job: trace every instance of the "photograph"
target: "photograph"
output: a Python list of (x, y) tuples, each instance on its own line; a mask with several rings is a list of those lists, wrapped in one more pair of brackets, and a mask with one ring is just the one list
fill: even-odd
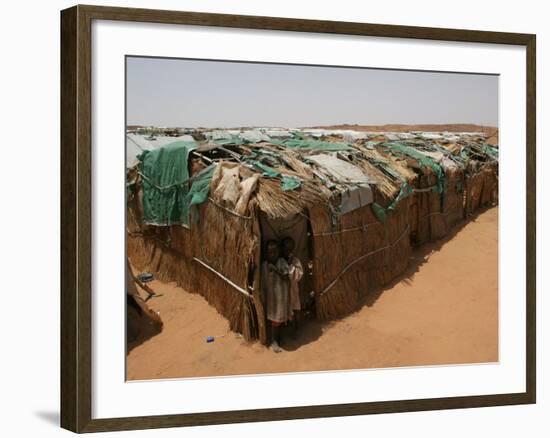
[(126, 381), (211, 377), (499, 363), (499, 74), (385, 69), (338, 65), (316, 65), (134, 56), (125, 57), (125, 86), (126, 208), (126, 260), (120, 260), (126, 267)]

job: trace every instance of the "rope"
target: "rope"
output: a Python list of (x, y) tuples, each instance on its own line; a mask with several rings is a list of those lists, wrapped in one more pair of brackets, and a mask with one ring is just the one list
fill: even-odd
[[(209, 265), (196, 257), (193, 257), (193, 261), (194, 260), (214, 273), (240, 292), (249, 297), (253, 296), (249, 292), (239, 286), (217, 271)], [(185, 256), (171, 248), (162, 240), (155, 236), (149, 236), (143, 233), (139, 232), (132, 232), (127, 229), (127, 233), (132, 236), (139, 236), (145, 239), (149, 238), (158, 241), (170, 251), (177, 256), (181, 258), (185, 258)], [(253, 291), (253, 287), (249, 289)]]
[(313, 234), (314, 237), (319, 237), (338, 234), (355, 231), (361, 230), (365, 230), (369, 227), (375, 225), (382, 225), (382, 223), (380, 222), (371, 222), (373, 223), (369, 223), (357, 227), (347, 228), (335, 231), (322, 232), (316, 233)]
[(252, 297), (250, 293), (233, 282), (206, 263), (196, 257), (193, 257), (193, 261), (194, 260), (215, 274), (234, 288), (248, 297)]
[(438, 185), (434, 185), (426, 188), (413, 188), (413, 192), (418, 193), (420, 193), (432, 191), (434, 190), (432, 189)]
[(419, 222), (424, 220), (432, 216), (438, 215), (449, 216), (450, 213), (436, 212), (432, 213), (431, 213), (417, 220), (419, 221)]
[(140, 171), (138, 169), (138, 174), (147, 181), (158, 190), (166, 190), (170, 189), (174, 187), (181, 186), (192, 181), (193, 180), (200, 174), (200, 172), (193, 176), (181, 182), (176, 183), (166, 186), (160, 186), (158, 185), (154, 182), (147, 176)]

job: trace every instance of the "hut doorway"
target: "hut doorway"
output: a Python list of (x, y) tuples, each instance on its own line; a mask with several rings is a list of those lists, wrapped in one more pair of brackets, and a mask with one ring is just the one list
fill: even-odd
[(308, 229), (308, 224), (309, 220), (306, 213), (297, 214), (284, 218), (271, 219), (264, 213), (260, 211), (260, 221), (262, 248), (265, 248), (265, 244), (271, 240), (277, 241), (279, 244), (284, 238), (291, 237), (295, 243), (295, 248), (294, 255), (299, 258), (305, 273), (299, 283), (301, 315), (311, 313), (314, 309), (314, 300), (311, 292), (313, 288), (311, 272), (311, 248)]

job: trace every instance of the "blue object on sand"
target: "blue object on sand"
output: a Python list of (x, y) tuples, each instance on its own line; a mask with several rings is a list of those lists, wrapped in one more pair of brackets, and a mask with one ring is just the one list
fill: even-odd
[(144, 283), (145, 283), (149, 282), (153, 280), (153, 275), (152, 273), (144, 272), (146, 273), (142, 273), (137, 276), (140, 281)]
[(209, 343), (214, 342), (215, 338), (213, 336), (209, 336), (206, 338), (206, 342)]

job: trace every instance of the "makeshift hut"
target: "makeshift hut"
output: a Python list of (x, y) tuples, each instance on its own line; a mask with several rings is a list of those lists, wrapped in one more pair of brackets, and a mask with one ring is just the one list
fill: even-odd
[(127, 254), (135, 269), (152, 271), (160, 280), (175, 281), (189, 292), (200, 294), (228, 320), (231, 330), (242, 333), (245, 339), (267, 341), (264, 303), (260, 291), (260, 267), (265, 241), (291, 236), (296, 241), (296, 252), (306, 272), (299, 284), (301, 307), (321, 320), (339, 318), (355, 310), (363, 297), (373, 289), (387, 284), (405, 271), (413, 247), (441, 238), (476, 209), (497, 202), (498, 172), (498, 148), (487, 144), (482, 134), (410, 133), (355, 133), (351, 131), (259, 129), (238, 131), (197, 131), (191, 136), (150, 139), (133, 133), (127, 137), (135, 152), (127, 154)]

